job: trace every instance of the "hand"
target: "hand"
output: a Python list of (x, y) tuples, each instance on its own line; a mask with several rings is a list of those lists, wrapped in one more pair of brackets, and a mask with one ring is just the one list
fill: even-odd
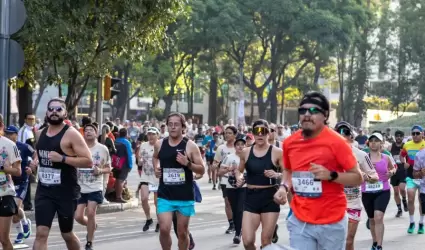
[(204, 176), (200, 175), (197, 175), (197, 174), (194, 176), (195, 180), (198, 180), (202, 178)]
[(237, 178), (236, 185), (237, 187), (241, 187), (245, 184), (245, 180), (242, 176), (241, 178)]
[(330, 171), (326, 168), (324, 166), (313, 163), (310, 163), (311, 166), (309, 170), (315, 177), (314, 177), (315, 179), (324, 180), (330, 180)]
[(32, 169), (30, 167), (26, 167), (25, 170), (25, 171), (27, 175), (31, 175), (32, 173)]
[(410, 166), (406, 161), (404, 164), (405, 169), (408, 169)]
[(162, 174), (161, 173), (161, 167), (157, 167), (156, 169), (155, 167), (155, 174), (156, 178), (161, 178)]
[(282, 205), (286, 204), (287, 202), (287, 193), (285, 187), (281, 187), (274, 195), (274, 199), (275, 203)]
[(177, 155), (176, 161), (181, 164), (181, 165), (186, 166), (188, 165), (189, 161), (186, 155), (181, 154), (183, 153), (178, 152)]
[(6, 174), (13, 174), (10, 172), (13, 172), (12, 163), (11, 165), (9, 160), (6, 160), (4, 163), (3, 168), (2, 166), (2, 171)]
[(48, 159), (52, 162), (61, 162), (63, 158), (63, 155), (60, 154), (56, 152), (52, 151), (50, 151), (48, 155)]
[(39, 164), (38, 160), (34, 160), (30, 162), (29, 167), (31, 168), (32, 172), (33, 172), (35, 173), (38, 166), (38, 162)]
[(395, 174), (393, 171), (388, 171), (387, 173), (387, 177), (390, 178)]
[(93, 169), (93, 175), (97, 176), (101, 174), (101, 171), (98, 166), (94, 166)]
[(264, 174), (267, 178), (273, 178), (275, 179), (279, 177), (279, 174), (273, 170), (266, 170), (265, 169)]
[(425, 176), (425, 168), (422, 168), (421, 171), (422, 176)]

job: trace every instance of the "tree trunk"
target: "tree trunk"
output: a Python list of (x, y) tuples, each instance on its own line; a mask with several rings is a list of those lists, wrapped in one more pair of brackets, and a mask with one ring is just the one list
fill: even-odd
[(251, 91), (250, 96), (250, 123), (254, 122), (253, 121), (254, 115), (254, 94), (255, 96), (254, 92)]
[(19, 124), (21, 127), (24, 123), (26, 113), (33, 113), (32, 104), (32, 89), (31, 91), (30, 86), (26, 81), (23, 87), (17, 89), (17, 95), (18, 103), (17, 103), (19, 110)]
[(164, 111), (164, 115), (167, 116), (171, 113), (171, 107), (173, 103), (173, 95), (175, 94), (171, 94), (171, 93), (163, 97), (163, 100), (165, 104)]
[(211, 55), (210, 66), (210, 76), (209, 93), (208, 118), (208, 124), (217, 124), (217, 102), (218, 92), (217, 87), (218, 89), (218, 84), (217, 67), (214, 55)]
[[(88, 115), (89, 117), (93, 117), (93, 113), (95, 108), (95, 95), (93, 91), (90, 93), (89, 100), (89, 106)], [(100, 111), (95, 111), (98, 112)], [(98, 91), (100, 91), (99, 89)]]
[(39, 91), (37, 95), (36, 99), (34, 103), (34, 105), (32, 109), (34, 113), (37, 113), (38, 107), (40, 103), (42, 97), (47, 86), (48, 86), (47, 84), (43, 82), (44, 83), (39, 84)]
[(277, 84), (278, 84), (276, 80), (273, 80), (272, 83), (272, 88), (271, 88), (269, 93), (270, 109), (269, 117), (268, 121), (276, 124), (278, 115), (277, 112), (278, 108), (277, 91)]
[(268, 103), (264, 102), (263, 94), (264, 92), (264, 88), (261, 88), (256, 91), (257, 100), (257, 104), (259, 116), (260, 119), (266, 119), (267, 109), (267, 104)]
[(315, 67), (313, 83), (314, 88), (318, 90), (319, 88), (318, 81), (320, 77), (321, 72), (322, 62), (318, 61), (315, 61), (314, 66)]

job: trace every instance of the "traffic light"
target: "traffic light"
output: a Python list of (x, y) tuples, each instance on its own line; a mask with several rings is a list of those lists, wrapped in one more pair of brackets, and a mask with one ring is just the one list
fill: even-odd
[[(104, 84), (103, 88), (104, 94), (104, 100), (107, 101), (108, 101), (114, 97), (114, 96), (119, 94), (120, 92), (119, 88), (117, 85), (117, 84), (121, 84), (121, 79), (119, 78), (112, 78), (111, 76), (107, 75), (104, 78)], [(115, 85), (115, 89), (114, 87)]]

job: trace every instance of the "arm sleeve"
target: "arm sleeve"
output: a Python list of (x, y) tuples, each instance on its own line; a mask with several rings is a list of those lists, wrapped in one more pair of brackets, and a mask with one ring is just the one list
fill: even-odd
[(21, 157), (18, 149), (16, 145), (11, 144), (6, 148), (8, 156), (8, 157), (10, 164), (13, 164), (19, 161), (21, 161)]

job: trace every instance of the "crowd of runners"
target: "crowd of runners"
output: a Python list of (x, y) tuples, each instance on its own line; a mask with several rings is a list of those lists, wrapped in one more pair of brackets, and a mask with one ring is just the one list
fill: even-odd
[[(34, 205), (36, 230), (33, 250), (48, 250), (48, 238), (56, 213), (60, 231), (68, 249), (80, 249), (80, 241), (73, 231), (74, 221), (87, 227), (85, 250), (94, 250), (97, 207), (105, 201), (105, 181), (111, 172), (116, 179), (116, 202), (125, 202), (121, 195), (128, 174), (132, 169), (132, 156), (135, 155), (140, 182), (137, 192), (147, 219), (142, 231), (148, 231), (154, 224), (162, 250), (172, 250), (171, 228), (176, 235), (178, 249), (195, 249), (196, 236), (189, 232), (190, 218), (195, 216), (195, 202), (202, 202), (202, 195), (195, 180), (208, 177), (213, 189), (222, 191), (225, 212), (229, 225), (225, 233), (234, 236), (231, 240), (235, 245), (242, 244), (247, 250), (276, 248), (279, 234), (289, 234), (291, 248), (299, 250), (324, 249), (355, 249), (354, 243), (363, 208), (368, 219), (366, 225), (371, 232), (371, 250), (383, 249), (384, 215), (391, 198), (391, 185), (398, 218), (405, 212), (409, 213), (408, 233), (424, 234), (425, 196), (425, 145), (422, 126), (413, 126), (409, 136), (398, 130), (392, 136), (390, 131), (373, 131), (369, 135), (345, 122), (339, 122), (333, 128), (328, 125), (330, 103), (320, 92), (309, 92), (302, 99), (298, 109), (300, 126), (296, 128), (273, 124), (261, 119), (254, 122), (251, 127), (235, 126), (231, 122), (213, 127), (206, 125), (194, 125), (180, 113), (170, 113), (162, 125), (145, 124), (138, 130), (122, 127), (118, 129), (118, 139), (112, 145), (114, 150), (100, 137), (103, 127), (95, 123), (85, 123), (81, 131), (66, 120), (67, 114), (65, 102), (57, 97), (49, 101), (46, 112), (46, 125), (36, 131), (33, 146), (18, 141), (19, 129), (14, 126), (5, 126), (0, 114), (0, 224), (0, 241), (4, 250), (13, 250), (13, 245), (9, 235), (13, 223), (17, 231), (15, 244), (20, 244), (31, 235), (31, 221), (25, 217), (22, 202), (29, 186), (29, 176), (35, 174), (38, 178)], [(282, 205), (290, 205), (291, 212), (287, 218), (287, 230), (280, 230), (277, 223)], [(154, 194), (156, 225), (152, 216), (149, 201), (150, 192)], [(418, 196), (420, 218), (417, 225), (414, 216)], [(261, 239), (255, 239), (261, 223)]]

